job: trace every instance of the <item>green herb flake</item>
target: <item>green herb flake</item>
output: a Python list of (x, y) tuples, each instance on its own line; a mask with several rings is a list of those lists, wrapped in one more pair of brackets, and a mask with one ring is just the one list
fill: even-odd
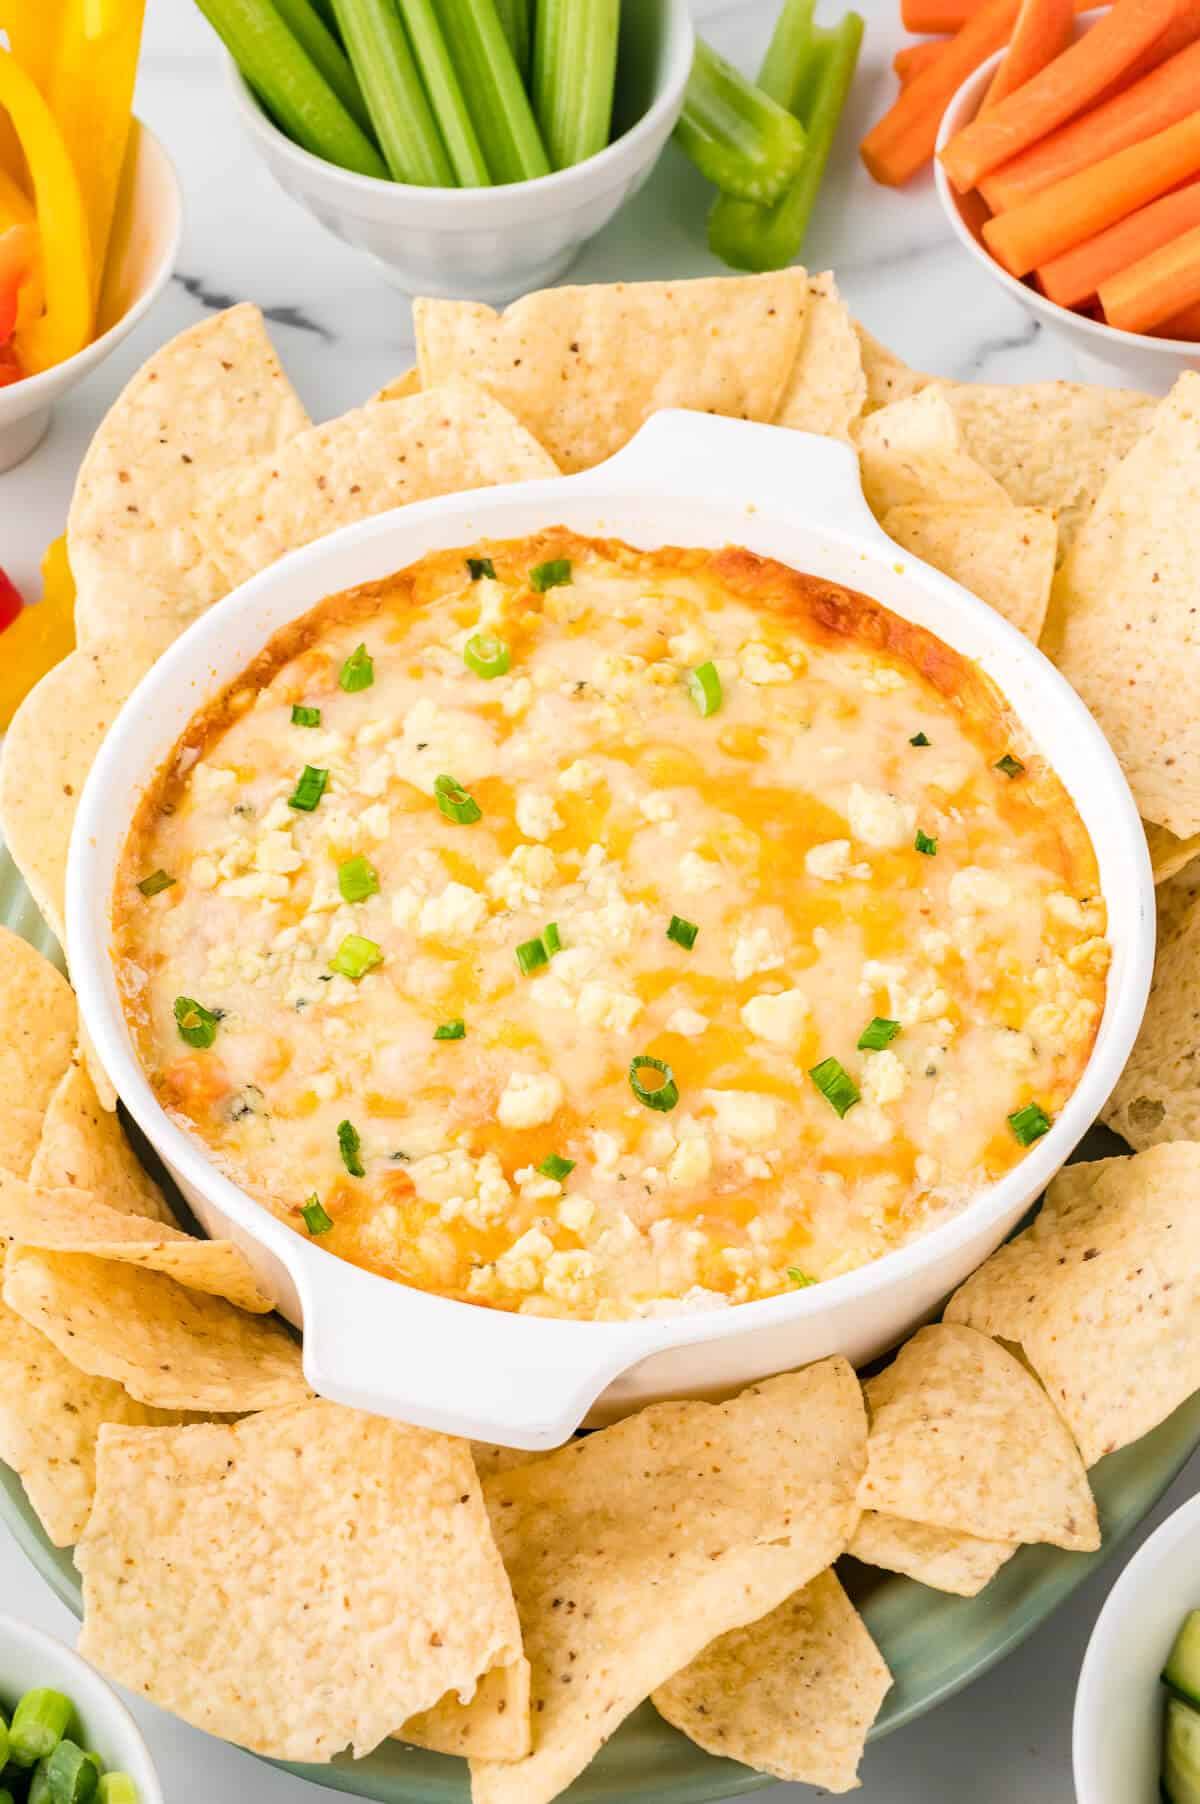
[(360, 935), (350, 933), (345, 936), (330, 962), (329, 968), (333, 973), (345, 976), (356, 983), (370, 970), (383, 962), (383, 951), (378, 944)]
[(174, 1004), (174, 1015), (180, 1036), (190, 1046), (201, 1049), (209, 1049), (215, 1040), (220, 1015), (207, 1009), (193, 999), (185, 996), (178, 996)]
[(815, 1278), (807, 1274), (797, 1267), (789, 1266), (786, 1270), (786, 1275), (793, 1285), (799, 1288), (809, 1287), (817, 1282)]
[(897, 1021), (875, 1016), (864, 1029), (857, 1042), (857, 1050), (884, 1050), (901, 1033), (901, 1024)]
[(436, 777), (434, 785), (435, 798), (440, 811), (446, 818), (457, 824), (472, 824), (482, 819), (482, 811), (472, 796), (451, 776), (443, 774)]
[(538, 937), (517, 945), (515, 957), (523, 975), (529, 975), (535, 970), (549, 962), (549, 956), (542, 938)]
[(723, 693), (720, 675), (714, 663), (708, 661), (690, 671), (687, 678), (687, 686), (689, 694), (701, 716), (706, 718), (716, 713), (722, 705)]
[(909, 739), (909, 744), (914, 747), (921, 748), (928, 747), (932, 744), (930, 740), (924, 732), (919, 732)]
[(551, 1153), (536, 1166), (536, 1170), (542, 1175), (561, 1184), (575, 1167), (576, 1162), (565, 1158), (555, 1153)]
[(366, 1176), (361, 1157), (361, 1143), (359, 1133), (349, 1120), (343, 1120), (337, 1126), (337, 1135), (342, 1161), (348, 1173), (353, 1177), (360, 1178)]
[(543, 593), (553, 587), (568, 585), (573, 581), (572, 564), (569, 559), (555, 559), (546, 561), (535, 566), (529, 572), (529, 584), (535, 592)]
[(334, 1223), (320, 1202), (318, 1195), (314, 1191), (303, 1206), (301, 1213), (310, 1236), (316, 1236), (332, 1230)]
[(369, 688), (374, 682), (374, 663), (366, 648), (365, 643), (360, 643), (345, 661), (339, 675), (339, 685), (345, 693), (356, 693)]
[(541, 937), (548, 956), (552, 957), (563, 948), (559, 928), (556, 922), (550, 922), (544, 929)]
[(938, 842), (936, 836), (926, 835), (922, 830), (918, 829), (915, 838), (914, 845), (917, 852), (927, 856), (936, 856)]
[(466, 1037), (465, 1021), (459, 1018), (440, 1024), (435, 1031), (433, 1037), (435, 1041), (460, 1041)]
[(292, 724), (307, 728), (320, 728), (322, 716), (320, 708), (296, 704), (291, 709), (291, 720)]
[[(629, 1069), (629, 1081), (635, 1097), (647, 1107), (658, 1112), (670, 1112), (679, 1101), (679, 1091), (670, 1064), (646, 1054), (632, 1059)], [(641, 1071), (651, 1071), (662, 1080), (656, 1084), (649, 1084), (641, 1078)]]
[(175, 885), (176, 879), (160, 868), (138, 882), (137, 887), (140, 893), (145, 897), (150, 898), (155, 896)]
[(490, 558), (483, 558), (469, 557), (466, 562), (471, 581), (477, 582), (484, 578), (496, 580), (496, 573), (493, 562)]
[(673, 914), (666, 930), (666, 937), (686, 950), (693, 948), (700, 929), (697, 924)]
[(1012, 755), (1007, 753), (996, 762), (994, 768), (1010, 779), (1014, 779), (1024, 773), (1026, 767)]
[(324, 794), (328, 783), (329, 770), (305, 765), (294, 792), (289, 798), (288, 805), (294, 809), (311, 813), (316, 809)]
[(465, 665), (476, 675), (485, 680), (492, 680), (507, 673), (511, 662), (510, 648), (504, 639), (489, 633), (476, 633), (467, 640), (463, 654)]
[(337, 880), (340, 894), (347, 903), (358, 903), (379, 892), (380, 886), (378, 874), (374, 866), (362, 855), (357, 855), (338, 866)]
[(860, 1091), (846, 1070), (836, 1058), (828, 1057), (810, 1070), (809, 1076), (818, 1089), (842, 1119), (861, 1099)]
[(1032, 1102), (1007, 1117), (1008, 1122), (1016, 1138), (1021, 1145), (1027, 1147), (1048, 1132), (1052, 1124), (1049, 1118), (1039, 1104)]

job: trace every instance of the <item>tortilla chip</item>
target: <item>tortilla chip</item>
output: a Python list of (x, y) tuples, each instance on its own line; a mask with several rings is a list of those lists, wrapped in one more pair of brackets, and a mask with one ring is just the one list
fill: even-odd
[(328, 1761), (349, 1744), (358, 1756), (380, 1744), (397, 1722), (432, 1706), (448, 1691), (470, 1692), (479, 1673), (520, 1654), (516, 1614), (465, 1442), (316, 1400), (258, 1415), (239, 1424), (144, 1430), (105, 1427), (99, 1439), (96, 1503), (76, 1556), (85, 1592), (80, 1652), (109, 1676), (196, 1726), (254, 1751), (290, 1760)]
[(865, 1511), (849, 1547), (850, 1555), (864, 1564), (903, 1575), (927, 1587), (966, 1597), (978, 1595), (1018, 1548), (1016, 1543), (998, 1542)]
[(844, 1548), (858, 1516), (854, 1494), (865, 1463), (865, 1419), (858, 1382), (846, 1361), (834, 1358), (802, 1372), (767, 1381), (720, 1405), (691, 1402), (656, 1405), (534, 1463), (487, 1479), (483, 1492), (516, 1597), (532, 1677), (534, 1752), (519, 1762), (472, 1761), (473, 1804), (544, 1804), (571, 1782), (635, 1706), (721, 1634), (764, 1615), (831, 1563)]
[(51, 1190), (67, 1187), (96, 1192), (111, 1209), (175, 1228), (179, 1226), (159, 1187), (142, 1166), (116, 1115), (103, 1108), (83, 1059), (76, 1053), (52, 1096), (44, 1118), (40, 1140), (29, 1170), (29, 1184)]
[(158, 1408), (234, 1413), (270, 1408), (308, 1397), (298, 1347), (277, 1319), (247, 1313), (214, 1296), (190, 1290), (158, 1272), (82, 1254), (11, 1249), (6, 1263), (3, 1301), (48, 1338), (82, 1371), (121, 1383), (137, 1400)]
[(912, 505), (967, 506), (995, 508), (1012, 505), (1004, 490), (969, 453), (944, 389), (933, 385), (917, 394), (877, 410), (862, 421), (856, 432), (864, 494), (872, 510), (880, 517), (899, 507)]
[(1182, 840), (1163, 827), (1144, 821), (1143, 825), (1151, 858), (1154, 882), (1158, 886), (1185, 869), (1200, 853), (1200, 833)]
[(232, 588), (287, 553), (344, 526), (398, 506), (452, 492), (558, 475), (554, 461), (511, 415), (481, 392), (463, 385), (422, 393), (405, 400), (371, 404), (300, 434), (273, 454), (237, 468), (205, 491), (193, 514), (195, 528)]
[(112, 640), (137, 640), (143, 671), (189, 623), (226, 592), (228, 584), (189, 521), (190, 509), (206, 484), (232, 464), (270, 453), (306, 427), (309, 419), (284, 374), (256, 307), (243, 303), (207, 319), (163, 345), (132, 378), (99, 427), (81, 466), (68, 519), (68, 551), (77, 587), (76, 621), (81, 648), (99, 649)]
[(1087, 517), (1110, 474), (1149, 426), (1157, 401), (1135, 391), (1054, 381), (1030, 384), (951, 384), (945, 392), (963, 433), (967, 452), (993, 476), (1017, 505), (1049, 509), (1057, 512), (1061, 546), (1064, 552)]
[(849, 440), (850, 428), (861, 416), (867, 399), (867, 384), (859, 341), (852, 319), (841, 300), (831, 271), (810, 279), (799, 351), (774, 421), (780, 426)]
[(76, 1032), (77, 1013), (74, 995), (61, 973), (26, 941), (0, 926), (0, 1169), (23, 1177), (28, 1171), (37, 1151), (46, 1112), (70, 1062)]
[(404, 399), (421, 392), (421, 382), (419, 370), (413, 366), (385, 385), (371, 397), (371, 402), (383, 402)]
[(1200, 895), (1200, 861), (1194, 859), (1158, 883), (1156, 890), (1158, 948), (1160, 952), (1182, 928), (1185, 916)]
[(1048, 1543), (1074, 1551), (1092, 1551), (1101, 1545), (1096, 1508), (1080, 1455), (1064, 1422), (1035, 1378), (994, 1340), (969, 1328), (943, 1323), (924, 1327), (902, 1348), (893, 1362), (864, 1385), (871, 1425), (867, 1469), (858, 1497), (863, 1509), (992, 1541)]
[(870, 412), (919, 392), (937, 381), (935, 377), (913, 370), (879, 341), (859, 321), (854, 321), (866, 383), (865, 411)]
[(866, 1737), (892, 1681), (888, 1669), (863, 1622), (833, 1572), (827, 1570), (763, 1619), (725, 1635), (652, 1695), (659, 1714), (708, 1753), (733, 1759), (774, 1777), (842, 1793), (855, 1788)]
[(656, 410), (679, 407), (765, 422), (774, 420), (799, 350), (807, 293), (805, 271), (794, 269), (765, 275), (549, 289), (524, 296), (500, 313), (480, 303), (427, 299), (414, 301), (414, 325), (422, 387), (428, 389), (459, 378), (477, 385), (517, 416), (566, 473), (584, 469), (614, 454)]
[(121, 1261), (169, 1276), (190, 1289), (223, 1298), (250, 1312), (269, 1313), (275, 1306), (260, 1290), (246, 1256), (232, 1241), (203, 1239), (158, 1222), (151, 1231), (144, 1217), (111, 1207), (99, 1193), (77, 1188), (40, 1188), (10, 1175), (0, 1174), (0, 1234), (15, 1242), (44, 1251), (86, 1254), (98, 1259)]
[(524, 1758), (531, 1750), (530, 1693), (530, 1666), (522, 1657), (483, 1674), (471, 1702), (464, 1705), (452, 1691), (432, 1709), (410, 1719), (394, 1738), (433, 1751), (470, 1759), (508, 1762)]
[[(31, 1506), (53, 1544), (70, 1547), (78, 1540), (91, 1511), (95, 1485), (95, 1446), (100, 1427), (108, 1422), (137, 1426), (164, 1426), (192, 1419), (180, 1413), (152, 1410), (132, 1399), (119, 1384), (78, 1371), (48, 1339), (0, 1303), (0, 1459), (19, 1474)], [(6, 1250), (0, 1245), (0, 1274)]]
[(1184, 839), (1200, 831), (1200, 617), (1195, 608), (1200, 579), (1200, 373), (1186, 371), (1158, 407), (1148, 430), (1112, 474), (1059, 572), (1055, 602), (1062, 608), (1062, 635), (1055, 661), (1096, 717), (1121, 762), (1142, 816)]
[[(1200, 1140), (1200, 910), (1185, 890), (1180, 906), (1166, 920), (1160, 907), (1158, 946), (1148, 1003), (1132, 1053), (1102, 1113), (1103, 1120), (1139, 1151), (1167, 1142)], [(1175, 899), (1172, 891), (1167, 898), (1168, 906)]]
[(1200, 1387), (1200, 1216), (1194, 1204), (1200, 1176), (1200, 1145), (1176, 1142), (1138, 1154), (1068, 1167), (1050, 1186), (1042, 1210), (1029, 1229), (997, 1251), (951, 1300), (945, 1316), (1020, 1346), (1071, 1429), (1088, 1466), (1151, 1431)]
[(1045, 510), (1008, 505), (947, 507), (931, 504), (895, 507), (883, 516), (882, 527), (898, 544), (964, 586), (1003, 616), (1036, 644), (1048, 609), (1055, 568), (1058, 538), (1054, 515)]
[(471, 1442), (472, 1452), (481, 1481), (493, 1476), (531, 1463), (547, 1456), (544, 1452), (537, 1452), (482, 1442)]

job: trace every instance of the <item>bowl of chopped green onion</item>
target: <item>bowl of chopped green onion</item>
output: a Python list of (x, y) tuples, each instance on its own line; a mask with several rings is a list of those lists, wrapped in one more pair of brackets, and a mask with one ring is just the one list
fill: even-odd
[(10, 1616), (0, 1614), (0, 1799), (18, 1804), (163, 1804), (163, 1796), (147, 1747), (129, 1711), (105, 1681), (80, 1656), (58, 1640)]
[(553, 281), (647, 178), (681, 113), (696, 45), (687, 0), (196, 0), (229, 51), (231, 87), (240, 121), (281, 187), (334, 234), (371, 255), (389, 280), (406, 292), (501, 302)]

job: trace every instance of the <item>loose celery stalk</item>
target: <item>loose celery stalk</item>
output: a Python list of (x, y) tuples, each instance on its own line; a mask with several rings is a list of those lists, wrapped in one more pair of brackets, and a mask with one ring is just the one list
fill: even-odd
[(550, 174), (550, 164), (538, 127), (494, 0), (439, 0), (438, 10), (451, 56), (493, 181), (498, 184), (514, 183)]
[(376, 149), (285, 26), (268, 0), (195, 0), (198, 6), (219, 34), (241, 72), (285, 132), (307, 151), (336, 165), (362, 174), (387, 179), (387, 167)]
[(609, 142), (615, 86), (621, 0), (538, 0), (531, 87), (534, 109), (550, 159), (556, 169), (566, 168), (600, 152)]
[(709, 217), (709, 244), (714, 253), (733, 267), (757, 271), (786, 267), (800, 255), (839, 120), (853, 78), (863, 34), (863, 20), (857, 13), (848, 13), (836, 27), (816, 29), (813, 34), (813, 52), (796, 108), (808, 135), (808, 148), (801, 168), (786, 194), (770, 208), (718, 196)]
[(799, 168), (805, 149), (805, 133), (796, 119), (699, 39), (682, 115), (675, 132), (677, 142), (705, 177), (726, 193), (763, 204), (777, 200)]
[(814, 0), (785, 0), (758, 74), (757, 84), (761, 90), (789, 112), (797, 115), (804, 90), (804, 82), (812, 62)]
[(318, 72), (366, 134), (373, 139), (373, 128), (360, 86), (342, 47), (312, 0), (272, 0), (274, 8)]
[(334, 8), (349, 58), (360, 83), (387, 166), (395, 180), (416, 185), (455, 187), (455, 174), (418, 71), (406, 30), (391, 0), (334, 0)]
[(530, 73), (534, 30), (534, 0), (496, 0), (497, 12), (513, 53), (522, 80), (528, 82)]
[(459, 185), (465, 187), (490, 186), (489, 171), (460, 86), (432, 0), (396, 0), (436, 119)]

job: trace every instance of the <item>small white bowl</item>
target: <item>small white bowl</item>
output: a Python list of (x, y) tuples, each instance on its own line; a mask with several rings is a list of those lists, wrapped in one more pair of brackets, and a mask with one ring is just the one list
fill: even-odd
[(623, 10), (617, 120), (630, 123), (603, 151), (577, 165), (528, 182), (487, 188), (461, 189), (401, 184), (345, 171), (301, 149), (272, 124), (231, 60), (227, 69), (240, 122), (281, 187), (338, 238), (369, 253), (388, 280), (408, 294), (502, 302), (553, 282), (648, 178), (680, 114), (694, 53), (695, 36), (686, 0), (639, 0)]
[(147, 313), (171, 277), (181, 236), (183, 202), (173, 166), (158, 138), (143, 124), (134, 119), (97, 316), (97, 334), (85, 348), (56, 366), (0, 389), (0, 473), (13, 467), (34, 451), (48, 429), (53, 403), (103, 362)]
[[(1182, 370), (1200, 367), (1200, 343), (1133, 334), (1077, 314), (1050, 301), (1031, 286), (1013, 277), (990, 255), (979, 234), (984, 214), (977, 194), (959, 195), (935, 156), (935, 183), (941, 206), (957, 238), (991, 278), (1068, 348), (1083, 381), (1130, 387), (1154, 394), (1166, 394)], [(975, 116), (1004, 52), (1000, 50), (964, 82), (947, 106), (937, 138), (938, 151)], [(1078, 38), (1104, 14), (1097, 11), (1080, 15), (1075, 24)]]
[(1109, 1595), (1091, 1636), (1077, 1688), (1073, 1730), (1073, 1765), (1078, 1804), (1158, 1804), (1164, 1693), (1158, 1678), (1180, 1625), (1190, 1609), (1200, 1607), (1200, 1497), (1195, 1497), (1169, 1517), (1134, 1556)]
[(148, 1750), (132, 1716), (113, 1689), (82, 1658), (59, 1640), (10, 1616), (0, 1614), (0, 1707), (7, 1721), (20, 1696), (29, 1689), (45, 1687), (62, 1692), (74, 1703), (79, 1723), (68, 1733), (82, 1735), (82, 1746), (99, 1754), (106, 1771), (124, 1771), (133, 1780), (140, 1804), (163, 1804), (163, 1794)]

